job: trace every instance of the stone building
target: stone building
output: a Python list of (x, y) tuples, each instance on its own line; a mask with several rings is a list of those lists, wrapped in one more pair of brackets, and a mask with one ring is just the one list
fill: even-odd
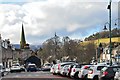
[(1, 44), (0, 42), (1, 46), (0, 44), (2, 57), (2, 62), (5, 68), (8, 68), (12, 66), (13, 58), (14, 47), (11, 45), (9, 39), (2, 40), (1, 38)]

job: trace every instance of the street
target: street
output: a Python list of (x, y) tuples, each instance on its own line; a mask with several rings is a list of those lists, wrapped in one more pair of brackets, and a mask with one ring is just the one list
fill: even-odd
[(54, 80), (58, 79), (63, 80), (70, 80), (70, 78), (64, 77), (57, 75), (53, 75), (49, 72), (46, 72), (41, 71), (37, 72), (27, 72), (13, 73), (9, 73), (2, 78), (1, 80)]

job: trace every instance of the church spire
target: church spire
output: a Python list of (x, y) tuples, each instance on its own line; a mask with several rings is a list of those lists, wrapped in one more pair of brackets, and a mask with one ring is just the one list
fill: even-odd
[(24, 48), (26, 45), (25, 37), (23, 23), (22, 25), (22, 30), (21, 35), (20, 48), (23, 49), (24, 49)]

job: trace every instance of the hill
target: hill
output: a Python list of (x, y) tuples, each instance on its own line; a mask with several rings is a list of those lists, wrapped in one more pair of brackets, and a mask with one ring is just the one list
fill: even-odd
[[(39, 49), (39, 48), (43, 46), (41, 45), (30, 45), (30, 49), (33, 50)], [(15, 48), (20, 49), (20, 44), (12, 44)]]

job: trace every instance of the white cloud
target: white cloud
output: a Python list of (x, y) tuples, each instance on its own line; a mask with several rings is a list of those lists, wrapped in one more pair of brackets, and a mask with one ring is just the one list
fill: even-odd
[[(76, 34), (76, 30), (78, 33), (78, 29), (80, 31), (81, 35), (82, 38), (83, 34), (86, 36), (89, 32), (87, 34), (87, 30), (92, 29), (95, 27), (97, 26), (95, 25), (104, 24), (107, 20), (108, 16), (108, 10), (106, 9), (106, 5), (108, 5), (108, 3), (86, 2), (80, 2), (73, 0), (44, 0), (36, 2), (32, 2), (32, 0), (31, 1), (30, 3), (24, 3), (23, 5), (13, 4), (0, 4), (0, 19), (1, 17), (0, 26), (0, 31), (2, 34), (4, 38), (10, 38), (10, 40), (14, 43), (19, 43), (20, 38), (20, 34), (22, 22), (24, 23), (24, 25), (26, 36), (27, 37), (29, 38), (28, 42), (33, 43), (37, 43), (34, 41), (40, 41), (40, 39), (43, 40), (50, 36), (52, 37), (54, 32), (58, 31), (62, 33), (62, 31), (65, 31), (71, 35), (76, 36), (74, 35), (79, 36), (79, 34)], [(116, 4), (117, 3), (113, 4), (113, 17), (116, 17), (117, 13), (116, 14), (117, 8), (116, 10), (117, 6)], [(62, 34), (60, 34), (64, 36), (66, 35)], [(72, 34), (73, 33), (75, 34)]]

